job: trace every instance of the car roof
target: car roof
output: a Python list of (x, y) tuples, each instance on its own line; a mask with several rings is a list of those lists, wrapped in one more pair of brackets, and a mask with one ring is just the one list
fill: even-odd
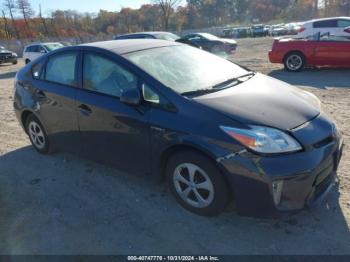
[(98, 42), (83, 44), (79, 46), (94, 47), (107, 50), (108, 50), (117, 54), (124, 54), (143, 50), (156, 48), (169, 46), (182, 45), (179, 43), (170, 41), (154, 39), (126, 39), (124, 40), (115, 40)]
[(304, 23), (309, 23), (321, 21), (325, 21), (329, 20), (340, 19), (350, 20), (350, 17), (330, 17), (326, 18), (322, 18), (309, 20)]
[(26, 47), (34, 46), (39, 45), (55, 44), (60, 44), (60, 42), (38, 42), (36, 43), (32, 43), (25, 46)]
[(161, 31), (148, 31), (144, 32), (140, 32), (125, 34), (118, 35), (115, 37), (126, 36), (141, 35), (153, 35), (164, 34), (168, 34), (171, 32)]

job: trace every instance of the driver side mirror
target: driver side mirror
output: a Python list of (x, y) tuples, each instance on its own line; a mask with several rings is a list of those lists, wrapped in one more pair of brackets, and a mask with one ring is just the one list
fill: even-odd
[(140, 91), (136, 88), (131, 88), (133, 89), (128, 89), (122, 92), (120, 99), (121, 102), (131, 106), (136, 106), (140, 104), (141, 102), (141, 96)]
[(42, 49), (41, 48), (40, 53), (44, 54), (47, 53), (46, 50)]

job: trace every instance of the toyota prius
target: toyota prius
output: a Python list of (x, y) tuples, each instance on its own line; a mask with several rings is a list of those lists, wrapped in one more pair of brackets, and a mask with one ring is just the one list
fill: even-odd
[(342, 138), (336, 124), (322, 111), (320, 101), (312, 94), (262, 74), (250, 71), (238, 65), (204, 51), (180, 43), (157, 40), (125, 40), (93, 43), (64, 48), (51, 52), (28, 64), (18, 72), (15, 81), (14, 109), (35, 150), (45, 155), (58, 150), (75, 153), (87, 158), (116, 167), (127, 172), (164, 178), (178, 203), (186, 209), (199, 215), (212, 216), (221, 213), (229, 203), (234, 200), (238, 214), (252, 216), (273, 217), (314, 206), (321, 202), (330, 190), (336, 178), (336, 173), (342, 150)]

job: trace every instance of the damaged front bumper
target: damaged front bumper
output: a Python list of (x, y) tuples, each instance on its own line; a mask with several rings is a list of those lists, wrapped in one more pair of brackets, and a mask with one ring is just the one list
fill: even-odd
[(342, 153), (343, 147), (341, 136), (339, 136), (317, 148), (310, 148), (304, 151), (296, 153), (276, 156), (259, 156), (245, 150), (218, 158), (217, 161), (228, 179), (233, 192), (238, 213), (242, 215), (257, 217), (278, 217), (284, 214), (300, 210), (309, 207), (313, 207), (321, 203), (331, 189), (336, 180), (336, 173)]

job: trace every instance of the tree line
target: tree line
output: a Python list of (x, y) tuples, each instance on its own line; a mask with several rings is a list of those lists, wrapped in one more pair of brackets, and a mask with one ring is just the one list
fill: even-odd
[(350, 16), (350, 0), (188, 0), (184, 1), (178, 0), (151, 0), (138, 9), (134, 9), (125, 7), (118, 11), (99, 10), (98, 13), (82, 13), (75, 10), (53, 10), (43, 16), (42, 7), (38, 6), (38, 12), (35, 12), (30, 0), (0, 0), (1, 15), (0, 22), (0, 39), (36, 39), (44, 37), (81, 37), (89, 35), (114, 35), (131, 32), (161, 30), (179, 32), (185, 29), (192, 29), (243, 24), (275, 22), (302, 21), (317, 17), (340, 16)]

